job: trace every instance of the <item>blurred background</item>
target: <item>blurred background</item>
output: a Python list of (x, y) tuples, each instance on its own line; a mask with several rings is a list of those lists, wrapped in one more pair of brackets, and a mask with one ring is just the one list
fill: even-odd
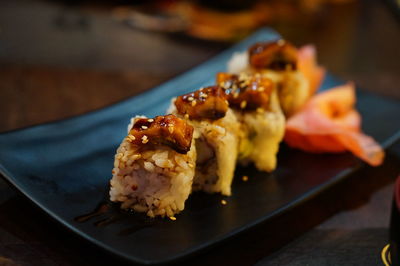
[(261, 27), (270, 26), (296, 45), (311, 43), (317, 45), (319, 61), (333, 73), (347, 80), (354, 80), (362, 88), (398, 98), (399, 71), (400, 45), (398, 1), (358, 0), (214, 0), (179, 1), (175, 0), (141, 1), (116, 0), (112, 1), (68, 0), (63, 1), (27, 0), (15, 0), (0, 2), (0, 132), (76, 115), (108, 105), (137, 94), (177, 75), (206, 60)]

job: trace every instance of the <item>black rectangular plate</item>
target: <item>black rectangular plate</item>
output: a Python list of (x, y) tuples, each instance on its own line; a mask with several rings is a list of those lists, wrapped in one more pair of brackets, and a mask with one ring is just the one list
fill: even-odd
[[(268, 29), (262, 29), (225, 52), (190, 71), (145, 93), (112, 106), (74, 118), (11, 132), (0, 134), (0, 170), (3, 176), (20, 191), (52, 217), (76, 233), (99, 246), (119, 256), (135, 262), (150, 264), (174, 261), (233, 236), (293, 207), (345, 177), (360, 167), (361, 163), (350, 154), (330, 155), (313, 155), (283, 147), (279, 154), (279, 162), (277, 170), (271, 174), (257, 172), (253, 167), (237, 169), (237, 176), (245, 175), (249, 176), (249, 182), (243, 182), (237, 177), (233, 185), (233, 195), (227, 199), (228, 204), (224, 206), (220, 203), (222, 196), (197, 193), (190, 196), (185, 211), (178, 215), (176, 221), (165, 219), (151, 219), (140, 215), (120, 212), (116, 206), (104, 204), (109, 207), (106, 212), (86, 220), (81, 217), (80, 222), (75, 218), (85, 214), (90, 213), (107, 200), (108, 184), (111, 174), (114, 152), (126, 133), (126, 128), (130, 118), (137, 114), (152, 116), (164, 113), (172, 97), (212, 83), (216, 72), (225, 70), (226, 62), (235, 51), (243, 51), (250, 45), (257, 41), (278, 39), (279, 35)], [(363, 127), (366, 133), (372, 135), (386, 148), (399, 137), (399, 124), (400, 104), (396, 101), (365, 93), (359, 92), (357, 106), (363, 117)], [(340, 83), (329, 75), (324, 82), (323, 88), (331, 87)]]

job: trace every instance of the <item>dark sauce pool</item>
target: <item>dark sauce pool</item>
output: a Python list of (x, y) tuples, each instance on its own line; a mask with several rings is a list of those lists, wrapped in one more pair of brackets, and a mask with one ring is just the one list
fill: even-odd
[(91, 212), (75, 217), (73, 221), (80, 223), (87, 223), (91, 222), (95, 227), (105, 227), (125, 220), (129, 220), (129, 226), (119, 231), (116, 235), (122, 236), (126, 236), (134, 233), (145, 228), (150, 227), (160, 222), (160, 219), (147, 217), (145, 214), (139, 213), (135, 213), (130, 210), (121, 210), (118, 204), (113, 203), (109, 201), (101, 201)]

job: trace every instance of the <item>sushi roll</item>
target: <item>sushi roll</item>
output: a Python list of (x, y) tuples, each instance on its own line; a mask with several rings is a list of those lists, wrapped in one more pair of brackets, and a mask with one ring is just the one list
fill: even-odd
[(274, 83), (269, 79), (259, 74), (250, 75), (243, 73), (239, 75), (226, 73), (217, 73), (217, 83), (224, 88), (227, 95), (230, 107), (232, 108), (237, 119), (240, 123), (240, 139), (238, 160), (241, 164), (246, 165), (252, 161), (258, 170), (270, 172), (276, 168), (277, 162), (276, 156), (279, 148), (279, 145), (283, 138), (285, 127), (285, 118), (280, 106)]
[(173, 100), (169, 111), (174, 114), (183, 118), (187, 119), (188, 123), (194, 127), (194, 136), (197, 154), (196, 168), (195, 177), (193, 183), (193, 190), (201, 190), (210, 193), (220, 193), (227, 196), (231, 195), (231, 184), (233, 179), (238, 150), (238, 135), (239, 125), (235, 116), (229, 106), (225, 92), (220, 86), (210, 86), (178, 97)]
[(145, 212), (149, 217), (162, 216), (171, 217), (183, 210), (185, 206), (185, 202), (191, 192), (192, 184), (195, 171), (196, 153), (193, 137), (194, 128), (184, 120), (172, 115), (166, 115), (148, 119), (144, 117), (135, 117), (128, 129), (128, 135), (120, 145), (115, 156), (114, 167), (112, 171), (113, 176), (110, 182), (110, 200), (114, 202), (121, 202), (121, 209), (132, 209), (138, 212)]
[(259, 73), (273, 81), (276, 85), (278, 96), (282, 110), (287, 117), (292, 115), (301, 108), (314, 92), (307, 79), (302, 72), (298, 70), (298, 51), (296, 47), (284, 40), (277, 40), (279, 41), (257, 43), (250, 47), (247, 53), (243, 54), (236, 54), (228, 64), (228, 72), (239, 74), (240, 72), (253, 73)]

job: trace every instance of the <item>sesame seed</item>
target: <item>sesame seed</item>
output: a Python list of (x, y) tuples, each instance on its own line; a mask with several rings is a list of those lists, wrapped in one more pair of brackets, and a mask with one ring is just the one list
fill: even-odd
[(193, 168), (195, 166), (191, 163), (190, 163), (187, 165), (191, 168)]
[(266, 89), (262, 86), (261, 86), (257, 88), (257, 91), (261, 92), (265, 90)]
[(227, 201), (225, 200), (221, 200), (221, 204), (224, 205), (228, 204), (227, 203)]
[(149, 141), (147, 136), (146, 135), (142, 135), (144, 136), (140, 139), (142, 139), (142, 143), (145, 144)]
[(242, 179), (244, 182), (248, 181), (248, 176), (243, 176)]
[(146, 121), (150, 122), (154, 122), (154, 119), (149, 119)]
[(171, 135), (174, 131), (174, 127), (172, 126), (168, 126), (168, 130), (170, 133)]
[(246, 101), (242, 101), (240, 104), (240, 108), (243, 109), (246, 107), (247, 103)]
[(225, 83), (224, 82), (220, 82), (219, 85), (221, 87), (225, 87)]
[(199, 95), (201, 99), (202, 98), (207, 98), (207, 94), (206, 94), (202, 92), (201, 91)]
[(128, 142), (131, 142), (136, 139), (133, 135), (132, 136), (131, 134), (127, 136), (126, 139)]
[(143, 126), (140, 128), (144, 129), (148, 129), (148, 127), (147, 126)]
[(189, 119), (189, 115), (187, 114), (185, 114), (184, 117), (185, 119)]
[(188, 101), (193, 101), (194, 99), (191, 95), (189, 98), (188, 96)]
[(193, 100), (191, 104), (193, 107), (195, 106), (197, 102), (195, 101), (197, 100)]
[(173, 221), (177, 220), (176, 219), (176, 217), (172, 216), (170, 216), (169, 219)]
[(260, 107), (256, 109), (257, 113), (264, 113), (264, 109)]

